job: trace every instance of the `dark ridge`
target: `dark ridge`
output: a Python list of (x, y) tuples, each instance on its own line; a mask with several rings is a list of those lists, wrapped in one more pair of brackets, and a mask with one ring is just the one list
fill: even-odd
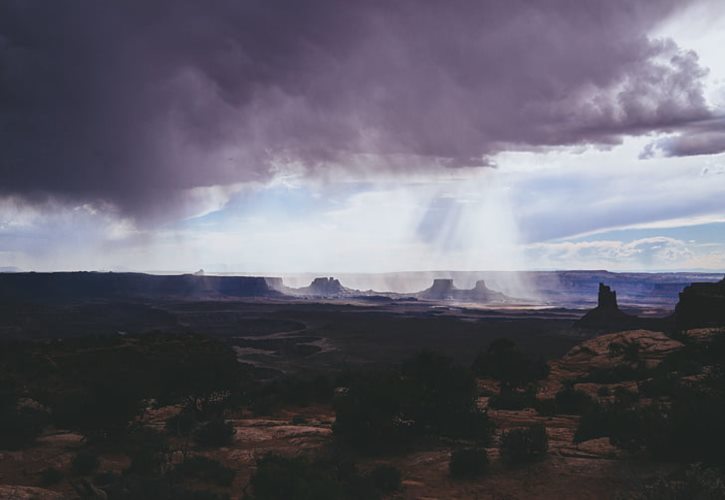
[(153, 298), (192, 298), (255, 297), (282, 297), (281, 293), (268, 285), (268, 278), (258, 277), (209, 276), (188, 274), (180, 275), (155, 275), (140, 273), (79, 272), (37, 273), (0, 273), (0, 299), (8, 301), (41, 301), (106, 299)]
[(725, 278), (717, 283), (693, 283), (685, 288), (679, 295), (679, 301), (675, 310), (675, 320), (678, 328), (683, 329), (702, 327), (725, 326)]

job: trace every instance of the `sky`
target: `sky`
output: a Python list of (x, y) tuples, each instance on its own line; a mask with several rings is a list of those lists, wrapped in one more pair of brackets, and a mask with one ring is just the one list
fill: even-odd
[(0, 2), (0, 270), (107, 270), (283, 273), (436, 270), (598, 269), (653, 271), (678, 270), (725, 271), (725, 42), (724, 0), (475, 0), (361, 0), (353, 3), (340, 0), (130, 0), (125, 2), (10, 0)]

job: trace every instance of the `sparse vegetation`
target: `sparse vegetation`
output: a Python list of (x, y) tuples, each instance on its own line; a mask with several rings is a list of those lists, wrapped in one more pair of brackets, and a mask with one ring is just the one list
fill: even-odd
[(375, 488), (379, 491), (387, 494), (392, 493), (401, 489), (401, 473), (399, 469), (390, 465), (378, 465), (370, 472), (369, 477)]
[(571, 385), (565, 387), (555, 395), (555, 401), (557, 413), (581, 415), (590, 409), (594, 405), (594, 401), (592, 399), (587, 393), (580, 390), (577, 390)]
[(548, 439), (545, 427), (541, 424), (537, 424), (530, 427), (513, 429), (503, 433), (499, 449), (502, 460), (509, 465), (517, 465), (534, 461), (543, 458), (546, 454), (548, 450)]
[(452, 478), (459, 479), (472, 479), (482, 476), (486, 471), (488, 467), (488, 457), (485, 449), (475, 448), (466, 448), (464, 449), (454, 450), (451, 455), (449, 466), (449, 471)]
[(383, 453), (401, 449), (417, 437), (427, 435), (438, 435), (471, 439), (483, 443), (489, 442), (494, 427), (487, 415), (476, 408), (475, 401), (476, 391), (474, 379), (468, 371), (453, 364), (450, 359), (431, 353), (423, 353), (406, 362), (399, 373), (354, 378), (344, 392), (335, 403), (336, 417), (334, 428), (335, 435), (343, 442), (367, 453)]
[(230, 486), (235, 476), (235, 471), (225, 466), (218, 461), (199, 455), (186, 459), (175, 467), (175, 472), (185, 478), (192, 478), (222, 486)]
[(202, 447), (219, 447), (228, 445), (231, 443), (235, 433), (233, 425), (221, 418), (215, 418), (201, 425), (194, 433), (194, 439), (197, 444)]
[(537, 403), (534, 388), (529, 388), (523, 391), (519, 390), (506, 389), (502, 389), (500, 393), (491, 397), (489, 401), (489, 407), (493, 409), (512, 410), (523, 410), (521, 409), (536, 407)]
[(288, 458), (275, 455), (269, 455), (258, 460), (256, 472), (251, 479), (252, 494), (250, 498), (254, 500), (285, 500), (289, 499), (308, 500), (336, 500), (343, 497), (343, 486), (336, 476), (333, 471), (313, 464), (304, 458)]
[(40, 476), (40, 485), (45, 487), (52, 486), (59, 483), (63, 480), (63, 473), (55, 467), (47, 467), (41, 471)]
[(668, 476), (661, 475), (654, 480), (646, 483), (633, 490), (617, 495), (618, 500), (717, 500), (725, 498), (725, 475), (722, 471), (715, 468), (707, 468), (700, 465), (693, 465), (683, 472), (676, 473)]
[(505, 338), (499, 338), (490, 343), (486, 351), (482, 351), (473, 362), (472, 369), (476, 376), (497, 379), (501, 384), (502, 390), (519, 387), (544, 378), (549, 374), (549, 366), (542, 360), (533, 360), (524, 355), (512, 340)]
[(89, 475), (96, 471), (100, 464), (98, 456), (94, 453), (85, 450), (79, 452), (74, 458), (72, 462), (72, 470), (74, 474), (81, 475)]

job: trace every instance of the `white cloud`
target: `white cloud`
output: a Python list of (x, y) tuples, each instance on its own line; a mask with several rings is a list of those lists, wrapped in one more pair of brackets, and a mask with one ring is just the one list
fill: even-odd
[(699, 245), (695, 243), (667, 237), (649, 237), (627, 242), (612, 240), (569, 242), (549, 242), (530, 244), (526, 246), (530, 261), (536, 268), (579, 269), (604, 268), (612, 270), (679, 270), (700, 268), (705, 269), (722, 269), (725, 265), (725, 246)]

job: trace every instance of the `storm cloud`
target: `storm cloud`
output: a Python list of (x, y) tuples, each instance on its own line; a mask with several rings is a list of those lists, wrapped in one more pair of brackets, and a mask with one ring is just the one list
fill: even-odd
[[(132, 0), (120, 2), (7, 0), (0, 4), (0, 194), (34, 200), (47, 198), (107, 206), (139, 221), (182, 210), (194, 189), (267, 181), (290, 166), (310, 176), (323, 175), (328, 168), (415, 170), (459, 166), (489, 166), (496, 152), (585, 144), (613, 145), (626, 136), (661, 131), (698, 131), (689, 125), (713, 119), (703, 96), (702, 80), (706, 73), (695, 53), (680, 48), (672, 41), (647, 35), (683, 3), (673, 0), (578, 0), (509, 1), (271, 0)], [(688, 154), (683, 142), (669, 154)]]

